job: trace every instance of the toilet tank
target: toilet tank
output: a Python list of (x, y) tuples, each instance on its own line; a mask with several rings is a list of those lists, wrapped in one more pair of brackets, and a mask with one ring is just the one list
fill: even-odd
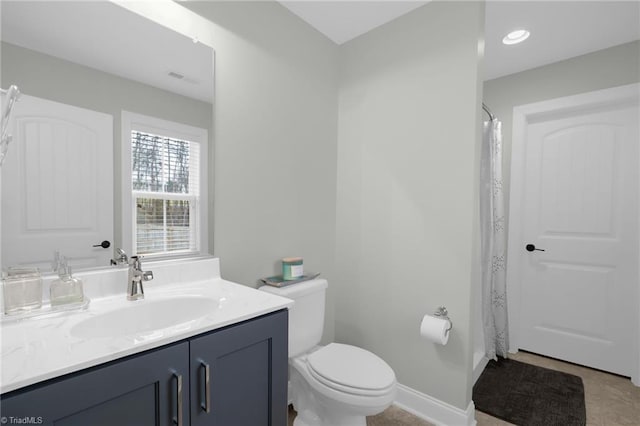
[(308, 351), (319, 343), (321, 339), (324, 325), (325, 303), (326, 289), (329, 285), (325, 279), (316, 279), (282, 287), (262, 286), (260, 290), (265, 291), (294, 300), (294, 304), (289, 310), (289, 358), (294, 357)]

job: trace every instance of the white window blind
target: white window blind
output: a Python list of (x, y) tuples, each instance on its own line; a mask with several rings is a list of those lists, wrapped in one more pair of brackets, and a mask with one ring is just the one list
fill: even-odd
[(199, 251), (198, 222), (200, 199), (200, 147), (199, 143), (144, 132), (132, 129), (131, 134), (132, 195), (135, 211), (135, 219), (133, 225), (133, 240), (136, 253), (142, 255), (191, 253)]

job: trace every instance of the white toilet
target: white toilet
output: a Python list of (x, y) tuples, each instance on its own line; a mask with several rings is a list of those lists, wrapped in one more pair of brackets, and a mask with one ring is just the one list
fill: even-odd
[(262, 285), (261, 290), (292, 299), (296, 302), (289, 312), (289, 399), (298, 413), (293, 426), (367, 426), (365, 417), (382, 412), (391, 405), (396, 395), (396, 380), (394, 372), (387, 363), (373, 353), (354, 346), (334, 343), (319, 347), (324, 325), (325, 297), (328, 282), (323, 279), (316, 279), (279, 288)]

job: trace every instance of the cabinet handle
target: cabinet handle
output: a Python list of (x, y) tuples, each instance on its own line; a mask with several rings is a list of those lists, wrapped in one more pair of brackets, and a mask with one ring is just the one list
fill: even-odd
[(176, 373), (172, 373), (176, 379), (176, 386), (177, 408), (177, 416), (173, 418), (173, 422), (178, 426), (183, 426), (183, 404), (182, 400), (183, 384), (183, 380), (182, 375)]
[(204, 392), (205, 400), (201, 403), (201, 407), (203, 411), (204, 411), (208, 414), (211, 410), (211, 400), (210, 377), (210, 365), (204, 362), (205, 361), (200, 361), (202, 367), (204, 372)]

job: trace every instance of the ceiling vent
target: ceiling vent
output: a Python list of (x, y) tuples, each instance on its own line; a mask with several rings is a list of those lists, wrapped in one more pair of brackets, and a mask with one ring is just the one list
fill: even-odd
[(168, 73), (168, 76), (178, 79), (184, 79), (184, 75), (183, 75), (172, 71)]

